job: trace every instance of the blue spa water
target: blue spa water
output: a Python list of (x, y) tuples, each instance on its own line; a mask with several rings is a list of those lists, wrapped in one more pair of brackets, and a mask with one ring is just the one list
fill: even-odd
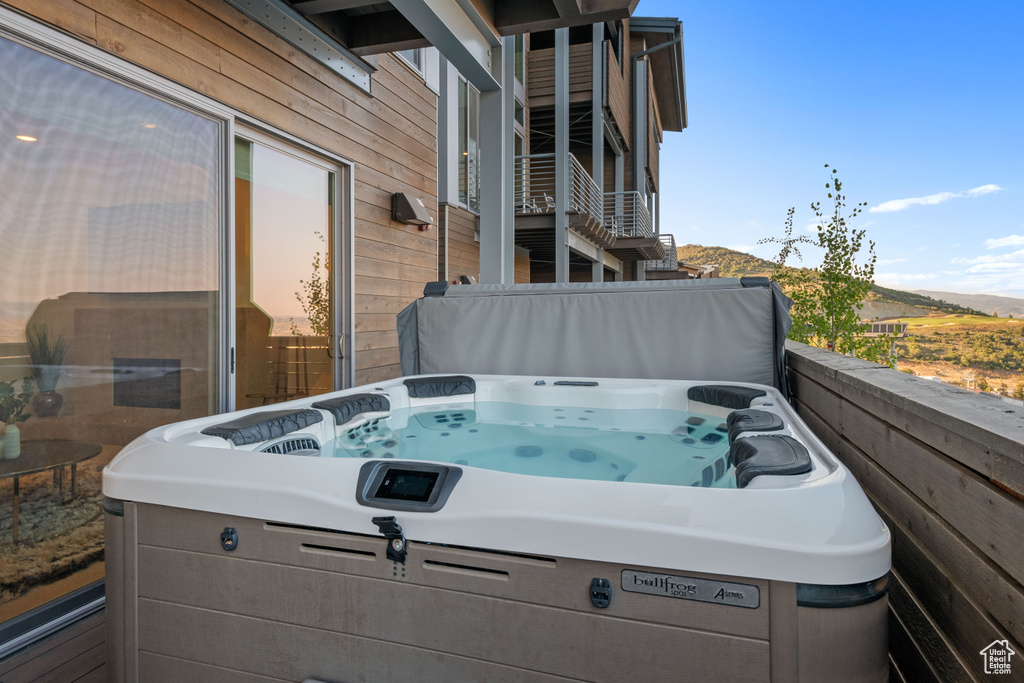
[(442, 462), (512, 473), (552, 477), (724, 488), (735, 488), (735, 475), (728, 463), (728, 441), (723, 418), (671, 410), (597, 409), (525, 405), (513, 403), (480, 402), (462, 407), (396, 410), (388, 417), (361, 424), (322, 447), (323, 457), (390, 458)]

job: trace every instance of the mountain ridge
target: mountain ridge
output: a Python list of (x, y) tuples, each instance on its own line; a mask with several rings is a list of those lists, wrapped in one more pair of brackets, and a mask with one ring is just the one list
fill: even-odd
[(987, 313), (991, 315), (998, 313), (1003, 317), (1010, 315), (1017, 317), (1024, 317), (1024, 299), (997, 295), (977, 294), (966, 294), (933, 290), (922, 290), (918, 289), (911, 292), (934, 298), (940, 298), (963, 306), (967, 306)]
[[(863, 313), (869, 318), (908, 317), (921, 317), (937, 313), (956, 314), (970, 314), (979, 312), (973, 307), (938, 299), (921, 293), (887, 288), (875, 284), (864, 303)], [(721, 277), (768, 276), (773, 268), (772, 262), (743, 252), (721, 247), (688, 244), (677, 247), (677, 258), (685, 262), (706, 265), (717, 264)]]

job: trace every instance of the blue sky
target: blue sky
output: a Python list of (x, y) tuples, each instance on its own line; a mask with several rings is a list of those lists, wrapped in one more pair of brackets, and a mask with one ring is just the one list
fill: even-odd
[[(885, 286), (1024, 296), (1024, 45), (1024, 2), (953, 3), (949, 2), (680, 2), (641, 0), (635, 16), (678, 17), (683, 23), (689, 129), (666, 134), (661, 157), (661, 230), (675, 235), (678, 244), (726, 246), (769, 258), (777, 252), (771, 245), (756, 245), (760, 238), (782, 235), (787, 208), (796, 206), (795, 231), (812, 232), (811, 201), (826, 201), (827, 163), (838, 169), (850, 202), (868, 202), (868, 209), (855, 221), (877, 245), (876, 281)], [(821, 256), (806, 253), (803, 265), (817, 266)]]

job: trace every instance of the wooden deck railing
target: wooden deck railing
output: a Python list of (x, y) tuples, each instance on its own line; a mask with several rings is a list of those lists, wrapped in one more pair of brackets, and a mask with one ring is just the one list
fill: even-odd
[(797, 410), (811, 428), (853, 472), (892, 532), (893, 548), (889, 633), (892, 680), (919, 681), (988, 681), (981, 651), (996, 640), (1005, 640), (1018, 655), (1011, 663), (1018, 680), (1024, 668), (1024, 564), (1024, 411), (1019, 406), (801, 344), (787, 343), (787, 355)]

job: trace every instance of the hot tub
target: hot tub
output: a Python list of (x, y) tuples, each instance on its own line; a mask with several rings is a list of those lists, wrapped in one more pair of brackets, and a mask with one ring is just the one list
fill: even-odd
[(530, 681), (881, 681), (886, 679), (886, 576), (890, 566), (889, 533), (852, 476), (800, 421), (776, 387), (754, 383), (520, 375), (411, 376), (305, 400), (185, 422), (149, 432), (123, 450), (104, 472), (107, 519), (107, 616), (112, 642), (124, 644), (107, 662), (117, 680)]

